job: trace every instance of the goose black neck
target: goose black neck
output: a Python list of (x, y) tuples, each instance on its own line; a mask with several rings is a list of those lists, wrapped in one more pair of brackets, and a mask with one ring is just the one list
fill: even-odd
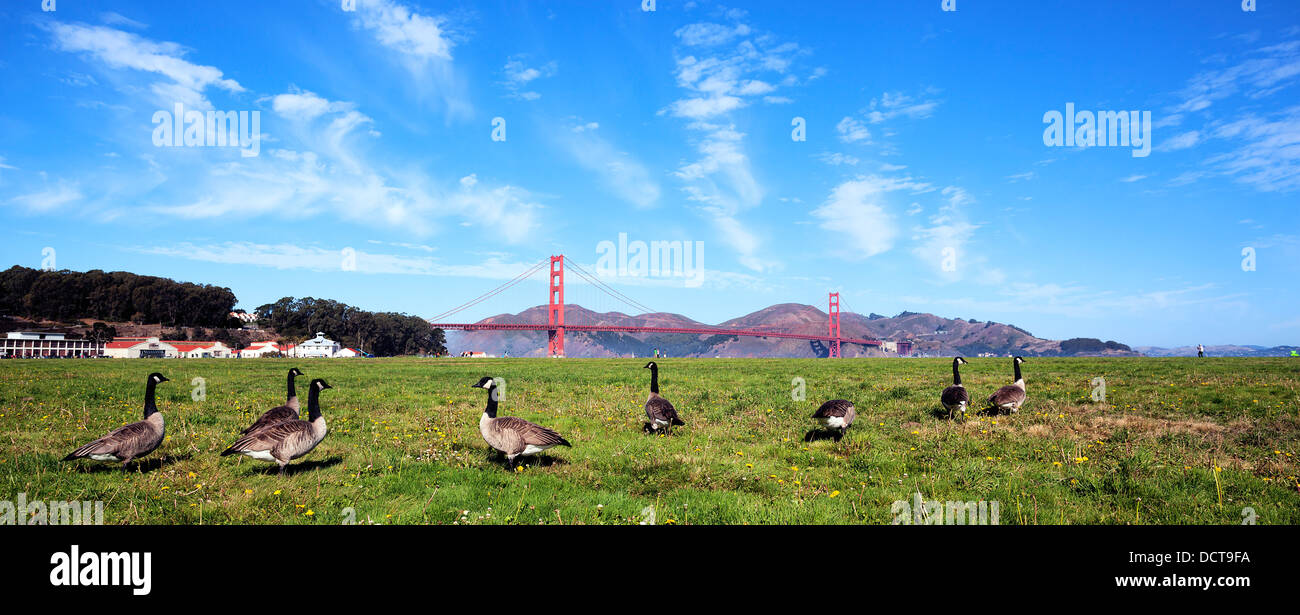
[(317, 386), (311, 386), (309, 391), (308, 410), (309, 420), (313, 421), (320, 417), (321, 415), (319, 404), (319, 397), (321, 389)]
[(1021, 368), (1019, 362), (1014, 362), (1014, 381), (1018, 381), (1022, 379)]
[(157, 384), (151, 376), (147, 381), (143, 416), (147, 418), (158, 411), (155, 400), (155, 390)]
[(287, 380), (287, 395), (286, 399), (289, 400), (296, 398), (295, 373), (290, 370)]
[(651, 375), (652, 373), (650, 389), (652, 393), (659, 394), (658, 377), (658, 372), (657, 365), (651, 367)]
[(485, 411), (489, 418), (496, 418), (497, 414), (497, 408), (498, 404), (497, 399), (497, 385), (494, 383), (488, 390), (488, 398)]
[(955, 358), (953, 362), (952, 368), (953, 372), (953, 383), (957, 385), (962, 384), (960, 375), (959, 370), (959, 361)]

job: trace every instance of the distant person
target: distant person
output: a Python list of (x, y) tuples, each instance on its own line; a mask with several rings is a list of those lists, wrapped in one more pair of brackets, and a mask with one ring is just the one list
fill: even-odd
[(1205, 356), (1204, 351), (1204, 347), (1202, 344), (1198, 344), (1197, 348), (1198, 352), (1198, 357), (1202, 358)]

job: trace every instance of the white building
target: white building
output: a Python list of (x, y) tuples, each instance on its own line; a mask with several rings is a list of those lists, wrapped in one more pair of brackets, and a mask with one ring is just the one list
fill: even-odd
[(105, 344), (83, 339), (68, 340), (65, 333), (57, 333), (14, 331), (7, 333), (5, 339), (0, 340), (0, 356), (23, 357), (49, 356), (56, 357), (94, 357), (105, 353)]
[(148, 338), (119, 338), (105, 345), (104, 354), (114, 358), (231, 358), (237, 356), (232, 350), (221, 342), (215, 341), (181, 341), (161, 340), (155, 336)]
[(297, 344), (286, 344), (282, 346), (273, 341), (264, 341), (252, 343), (238, 353), (241, 358), (258, 358), (271, 354), (278, 353), (287, 357), (310, 358), (347, 358), (369, 356), (359, 349), (344, 347), (336, 341), (326, 338), (324, 332), (317, 332), (316, 337)]
[(269, 354), (273, 354), (277, 353), (286, 354), (292, 350), (294, 346), (292, 344), (286, 345), (283, 349), (274, 341), (253, 342), (238, 353), (241, 358), (259, 358)]
[(340, 344), (332, 340), (325, 338), (324, 332), (317, 332), (316, 337), (298, 344), (289, 352), (290, 356), (308, 358), (327, 358), (334, 357), (342, 348)]
[(115, 340), (105, 345), (105, 354), (114, 358), (175, 358), (180, 356), (180, 350), (170, 342), (162, 341), (156, 337), (142, 339), (135, 339)]

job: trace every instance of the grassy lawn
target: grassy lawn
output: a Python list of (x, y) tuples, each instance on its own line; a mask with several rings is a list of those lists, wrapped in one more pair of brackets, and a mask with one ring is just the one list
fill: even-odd
[[(1024, 366), (1029, 398), (1020, 414), (953, 421), (937, 416), (939, 391), (950, 381), (949, 359), (748, 360), (670, 359), (660, 361), (661, 390), (688, 423), (671, 437), (645, 435), (641, 429), (649, 376), (643, 360), (449, 359), (299, 360), (3, 360), (0, 371), (0, 500), (101, 500), (109, 524), (366, 523), (640, 523), (653, 511), (657, 524), (891, 523), (891, 504), (920, 492), (927, 501), (998, 501), (1001, 524), (1241, 524), (1243, 507), (1252, 507), (1260, 524), (1300, 524), (1297, 456), (1300, 452), (1300, 361), (1284, 359), (1030, 359)], [(330, 431), (323, 443), (279, 478), (272, 463), (217, 455), (260, 413), (283, 402), (285, 372), (294, 365), (307, 372), (298, 387), (305, 412), (307, 381), (320, 376), (335, 387), (321, 396)], [(506, 380), (501, 412), (555, 428), (574, 444), (509, 471), (478, 435), (477, 422), (487, 394), (469, 387), (485, 374)], [(111, 463), (59, 460), (74, 448), (140, 416), (145, 376), (154, 370), (172, 379), (159, 387), (158, 404), (167, 421), (167, 441), (127, 474)], [(817, 405), (833, 397), (853, 400), (860, 417), (843, 441), (803, 441)], [(973, 401), (1011, 380), (1010, 359), (972, 359), (962, 372)], [(1105, 378), (1106, 402), (1090, 399), (1096, 377)], [(807, 401), (792, 400), (795, 377), (805, 380)], [(195, 378), (203, 378), (206, 398), (194, 399)]]

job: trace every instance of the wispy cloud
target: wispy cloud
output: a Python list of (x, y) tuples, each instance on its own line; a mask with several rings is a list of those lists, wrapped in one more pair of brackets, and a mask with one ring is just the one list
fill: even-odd
[(627, 152), (616, 147), (608, 140), (599, 134), (599, 123), (589, 122), (560, 131), (556, 136), (563, 149), (581, 166), (597, 174), (607, 189), (633, 205), (640, 208), (651, 207), (659, 200), (661, 191), (659, 183), (641, 162)]
[(847, 143), (870, 143), (871, 135), (870, 131), (867, 127), (861, 120), (848, 116), (846, 116), (839, 121), (835, 127), (841, 141)]
[(10, 199), (9, 203), (24, 209), (31, 213), (47, 213), (61, 208), (65, 205), (78, 201), (84, 198), (76, 182), (60, 181), (54, 185), (35, 192), (19, 195)]
[(841, 183), (833, 189), (825, 202), (811, 212), (813, 218), (820, 221), (820, 228), (846, 236), (840, 251), (854, 259), (863, 259), (891, 250), (899, 233), (895, 218), (886, 208), (885, 195), (890, 192), (904, 190), (918, 193), (934, 189), (928, 184), (914, 181), (910, 178), (890, 178), (871, 175), (861, 177)]
[(530, 84), (536, 80), (552, 76), (558, 71), (557, 62), (551, 61), (536, 67), (531, 67), (526, 64), (524, 56), (514, 56), (508, 60), (503, 69), (504, 77), (502, 84), (506, 89), (510, 97), (525, 100), (535, 100), (541, 97), (540, 93), (530, 89)]
[(452, 51), (456, 45), (456, 35), (451, 29), (450, 19), (444, 16), (422, 14), (413, 8), (393, 0), (365, 0), (357, 2), (355, 21), (373, 36), (374, 40), (392, 53), (394, 58), (414, 77), (414, 84), (422, 96), (438, 98), (450, 117), (467, 117), (472, 113), (472, 107), (465, 92), (465, 81), (455, 70)]
[[(682, 49), (675, 67), (676, 82), (687, 94), (660, 112), (688, 120), (687, 127), (699, 135), (694, 138), (698, 159), (682, 164), (675, 174), (682, 182), (688, 199), (698, 205), (698, 210), (711, 221), (724, 243), (736, 252), (738, 262), (755, 272), (769, 269), (777, 264), (762, 256), (762, 238), (741, 219), (741, 213), (759, 205), (764, 197), (764, 189), (754, 174), (743, 143), (744, 135), (725, 116), (758, 100), (771, 101), (779, 88), (797, 85), (800, 80), (790, 72), (794, 58), (804, 53), (795, 42), (778, 42), (772, 35), (760, 35), (744, 24), (697, 23), (680, 28), (674, 33)], [(744, 17), (741, 12), (726, 15), (732, 20)]]
[(88, 58), (102, 63), (107, 69), (136, 71), (163, 77), (148, 86), (153, 95), (152, 102), (162, 108), (170, 109), (174, 103), (180, 102), (192, 109), (206, 110), (213, 108), (203, 93), (211, 87), (234, 93), (243, 92), (244, 88), (234, 80), (225, 78), (223, 72), (215, 67), (191, 63), (183, 58), (190, 50), (174, 42), (155, 42), (131, 33), (102, 26), (54, 22), (48, 26), (56, 48), (62, 51), (81, 54)]
[(913, 96), (904, 94), (900, 92), (884, 92), (881, 97), (872, 100), (864, 115), (871, 124), (879, 124), (895, 118), (902, 117), (913, 119), (922, 119), (930, 117), (939, 104), (938, 100), (928, 99), (920, 100)]

